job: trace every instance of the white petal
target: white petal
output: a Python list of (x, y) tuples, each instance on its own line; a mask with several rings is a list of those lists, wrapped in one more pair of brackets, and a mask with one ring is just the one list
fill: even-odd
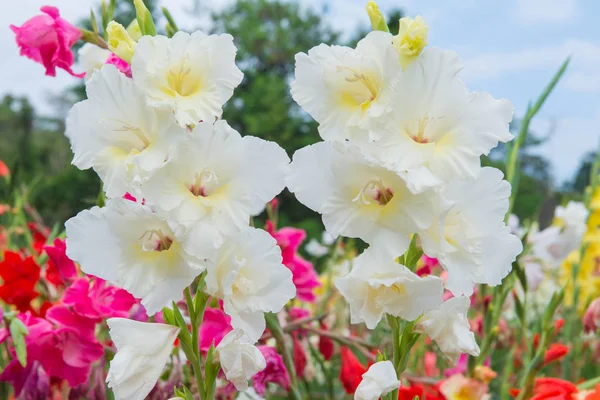
[(370, 366), (366, 373), (362, 374), (362, 380), (355, 391), (354, 398), (356, 400), (377, 400), (382, 396), (396, 389), (400, 386), (400, 381), (398, 380), (394, 366), (392, 362), (388, 360), (389, 361), (380, 361)]
[(145, 90), (149, 98), (150, 103), (156, 106), (171, 108), (181, 126), (196, 124), (201, 121), (211, 122), (222, 114), (222, 106), (232, 96), (234, 88), (241, 82), (243, 75), (235, 64), (236, 49), (231, 36), (226, 34), (218, 35), (207, 35), (198, 31), (190, 34), (179, 31), (170, 39), (163, 36), (144, 36), (139, 41), (132, 62), (133, 77), (137, 84)]
[(90, 274), (109, 281), (115, 281), (117, 278), (117, 274), (119, 259), (119, 253), (118, 240), (113, 236), (104, 214), (107, 209), (96, 207), (91, 209), (82, 211), (72, 218), (67, 221), (65, 225), (66, 231), (66, 253), (69, 258), (78, 262), (85, 273)]
[(117, 348), (117, 352), (111, 362), (106, 381), (118, 400), (143, 400), (150, 392), (158, 380), (173, 348), (173, 343), (179, 333), (179, 328), (169, 325), (154, 323), (144, 323), (121, 318), (112, 318), (107, 320), (110, 335)]

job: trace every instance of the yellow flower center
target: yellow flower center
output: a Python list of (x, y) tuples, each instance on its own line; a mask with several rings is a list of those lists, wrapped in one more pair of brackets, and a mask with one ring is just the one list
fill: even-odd
[(169, 96), (174, 97), (180, 96), (185, 97), (191, 96), (199, 91), (201, 87), (201, 81), (197, 74), (192, 71), (192, 68), (187, 66), (188, 61), (184, 58), (178, 66), (170, 69), (167, 73), (166, 80), (167, 85), (163, 88), (163, 92)]

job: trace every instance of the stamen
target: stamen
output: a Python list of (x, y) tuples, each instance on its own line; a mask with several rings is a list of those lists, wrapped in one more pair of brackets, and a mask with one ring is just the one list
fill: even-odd
[(351, 201), (358, 202), (365, 205), (368, 205), (375, 201), (380, 205), (386, 205), (391, 201), (393, 197), (393, 193), (391, 189), (386, 187), (383, 182), (379, 179), (375, 179), (366, 183), (364, 187), (360, 190), (356, 197)]
[(376, 87), (373, 83), (365, 74), (356, 72), (356, 71), (348, 67), (344, 66), (338, 66), (338, 70), (348, 70), (353, 75), (345, 77), (346, 82), (354, 83), (361, 81), (370, 93), (370, 101), (373, 101), (377, 97), (378, 91)]
[(212, 182), (216, 185), (220, 184), (219, 183), (217, 175), (210, 169), (205, 169), (196, 174), (194, 178), (194, 183), (191, 185), (190, 190), (195, 196), (207, 197), (210, 193), (207, 193), (207, 184)]
[(173, 240), (162, 232), (161, 230), (153, 229), (145, 232), (140, 238), (142, 242), (142, 251), (166, 251), (172, 246)]

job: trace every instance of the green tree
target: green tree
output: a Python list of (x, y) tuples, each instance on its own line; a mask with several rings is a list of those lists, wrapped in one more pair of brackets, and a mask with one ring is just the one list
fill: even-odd
[[(325, 22), (320, 15), (291, 2), (260, 0), (239, 0), (224, 10), (212, 15), (214, 26), (213, 30), (218, 33), (227, 32), (233, 36), (238, 50), (237, 62), (245, 75), (242, 83), (236, 90), (232, 99), (225, 106), (223, 118), (243, 135), (251, 135), (278, 142), (291, 155), (298, 149), (320, 140), (315, 122), (295, 104), (290, 94), (289, 83), (293, 77), (294, 67), (294, 56), (300, 52), (306, 52), (311, 48), (321, 43), (336, 43), (340, 37)], [(323, 229), (318, 216), (297, 202), (287, 190), (281, 197), (283, 223), (301, 226), (314, 234)]]

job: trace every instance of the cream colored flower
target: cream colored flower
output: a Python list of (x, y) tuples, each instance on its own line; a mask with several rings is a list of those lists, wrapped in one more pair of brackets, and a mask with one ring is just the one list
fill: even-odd
[(418, 322), (416, 331), (425, 333), (438, 344), (439, 348), (452, 363), (456, 365), (462, 353), (467, 353), (473, 356), (478, 356), (480, 352), (473, 333), (471, 332), (467, 314), (470, 303), (469, 297), (462, 296), (458, 297), (454, 297), (444, 302), (438, 309), (427, 312)]
[(370, 366), (366, 373), (362, 374), (362, 379), (355, 392), (354, 397), (355, 400), (376, 400), (388, 393), (399, 388), (400, 384), (393, 363), (390, 361), (380, 361)]
[(256, 342), (251, 339), (240, 329), (234, 329), (225, 336), (216, 348), (217, 361), (219, 361), (227, 379), (235, 386), (238, 391), (244, 391), (248, 389), (248, 380), (253, 377), (256, 373), (262, 370), (266, 367), (266, 360), (258, 348), (253, 344)]
[(111, 362), (106, 381), (114, 393), (116, 400), (144, 400), (158, 380), (173, 348), (173, 344), (179, 332), (180, 328), (169, 325), (156, 323), (145, 323), (122, 318), (109, 318), (107, 322), (111, 339), (117, 348), (117, 352)]
[(226, 34), (216, 35), (207, 35), (198, 31), (191, 34), (179, 31), (171, 39), (164, 36), (143, 36), (139, 41), (132, 63), (133, 79), (145, 92), (151, 105), (171, 109), (180, 125), (194, 125), (202, 121), (211, 123), (222, 114), (222, 106), (232, 96), (234, 88), (242, 82), (243, 74), (237, 67), (235, 63), (236, 48), (231, 35)]
[(404, 266), (396, 263), (394, 259), (382, 256), (382, 252), (374, 248), (369, 248), (365, 252), (355, 259), (352, 271), (346, 276), (335, 280), (335, 284), (342, 295), (350, 305), (351, 320), (353, 324), (364, 322), (369, 329), (374, 329), (385, 313), (411, 321), (416, 319), (423, 313), (437, 308), (442, 302), (443, 284), (441, 279), (433, 276), (419, 277)]

